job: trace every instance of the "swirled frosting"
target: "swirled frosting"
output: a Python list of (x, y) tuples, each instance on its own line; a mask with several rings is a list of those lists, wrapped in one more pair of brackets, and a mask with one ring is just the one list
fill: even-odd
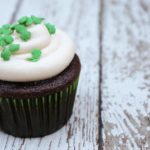
[[(57, 75), (63, 71), (71, 62), (74, 56), (74, 49), (75, 51), (74, 45), (72, 41), (68, 36), (66, 33), (59, 29), (57, 29), (55, 34), (51, 35), (49, 33), (47, 29), (43, 23), (36, 25), (31, 25), (28, 29), (31, 33), (31, 39), (25, 42), (20, 39), (18, 34), (15, 32), (11, 35), (14, 39), (13, 43), (21, 45), (20, 46), (20, 50), (14, 53), (9, 61), (3, 61), (1, 57), (0, 60), (0, 80), (10, 81), (15, 82), (25, 82), (42, 80), (53, 77)], [(41, 49), (42, 55), (39, 61), (35, 62), (31, 62), (26, 60), (27, 58), (31, 57), (31, 51), (35, 48)], [(0, 51), (2, 51), (2, 47), (0, 47)]]

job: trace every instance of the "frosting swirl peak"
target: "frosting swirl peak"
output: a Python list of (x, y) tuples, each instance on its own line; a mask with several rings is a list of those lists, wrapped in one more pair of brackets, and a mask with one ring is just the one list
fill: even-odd
[[(18, 33), (16, 32), (12, 33), (12, 36), (14, 40), (13, 42), (14, 44), (18, 44), (20, 45), (20, 49), (18, 51), (14, 52), (9, 61), (4, 61), (1, 57), (0, 60), (0, 80), (10, 81), (15, 82), (26, 82), (42, 80), (53, 77), (57, 75), (63, 71), (71, 62), (74, 56), (75, 50), (74, 44), (73, 43), (66, 33), (59, 29), (57, 29), (55, 34), (51, 35), (50, 35), (48, 30), (45, 25), (46, 24), (41, 23), (40, 24), (28, 26), (27, 28), (30, 33), (31, 33), (31, 37), (28, 41), (24, 41), (20, 38)], [(42, 53), (41, 52), (41, 57), (37, 62), (33, 62), (27, 61), (27, 57), (28, 58), (32, 57), (32, 53), (31, 53), (33, 49), (40, 49)], [(0, 47), (0, 53), (2, 53), (2, 47)]]

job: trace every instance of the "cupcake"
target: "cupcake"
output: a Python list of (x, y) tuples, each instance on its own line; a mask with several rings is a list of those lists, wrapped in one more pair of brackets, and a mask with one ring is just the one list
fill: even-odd
[(72, 41), (65, 32), (57, 28), (53, 25), (49, 23), (44, 23), (44, 19), (35, 16), (27, 17), (25, 16), (18, 20), (16, 24), (7, 24), (0, 27), (0, 123), (2, 130), (9, 134), (19, 137), (38, 137), (53, 133), (65, 125), (69, 119), (72, 113), (79, 77), (81, 67), (79, 58), (75, 53), (75, 48)]

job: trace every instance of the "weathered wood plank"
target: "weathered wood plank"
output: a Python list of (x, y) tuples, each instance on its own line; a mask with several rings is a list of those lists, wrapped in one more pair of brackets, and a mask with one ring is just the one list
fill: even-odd
[[(16, 11), (17, 8), (18, 10), (18, 6), (20, 2), (19, 1), (21, 0), (11, 0), (5, 1), (7, 0), (1, 0), (0, 3), (1, 3), (0, 6), (0, 15), (1, 13), (0, 21), (0, 25), (9, 23), (12, 19), (13, 18)], [(15, 140), (15, 138), (13, 138), (2, 132), (0, 132), (0, 148), (1, 150), (8, 149), (11, 147), (13, 148), (13, 144)]]
[(103, 25), (103, 57), (102, 55), (103, 61), (103, 84), (102, 86), (103, 112), (102, 112), (104, 128), (103, 132), (104, 144), (104, 149), (109, 150), (140, 150), (150, 150), (150, 8), (150, 1), (142, 0), (131, 0), (130, 2), (126, 0), (104, 0)]
[(14, 16), (15, 13), (18, 8), (19, 10), (19, 5), (20, 5), (22, 0), (6, 0), (8, 1), (4, 0), (1, 0), (0, 3), (1, 1), (0, 8), (0, 15), (1, 13), (0, 21), (0, 25), (5, 24), (10, 22)]
[[(99, 5), (100, 5), (98, 0), (62, 0), (64, 1), (56, 0), (45, 0), (41, 1), (33, 0), (25, 0), (22, 4), (17, 14), (16, 19), (23, 15), (31, 14), (38, 15), (46, 17), (48, 21), (52, 22), (68, 32), (72, 37), (75, 41), (77, 45), (77, 52), (80, 56), (82, 65), (82, 69), (79, 87), (76, 99), (73, 115), (67, 125), (63, 128), (54, 134), (42, 138), (30, 139), (21, 139), (12, 137), (5, 134), (1, 133), (0, 143), (5, 143), (3, 144), (7, 146), (1, 150), (10, 150), (12, 149), (17, 150), (44, 150), (55, 150), (59, 149), (66, 150), (73, 150), (71, 149), (80, 150), (94, 150), (98, 149), (98, 105), (99, 101), (98, 97), (99, 77), (99, 64), (98, 66), (99, 58), (99, 31), (98, 33), (99, 26), (98, 22), (99, 18)], [(6, 137), (7, 143), (3, 141), (3, 137)]]

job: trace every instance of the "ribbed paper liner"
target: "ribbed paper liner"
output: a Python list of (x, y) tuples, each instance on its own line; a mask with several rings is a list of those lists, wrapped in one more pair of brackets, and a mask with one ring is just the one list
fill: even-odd
[(52, 133), (56, 131), (66, 124), (72, 113), (75, 97), (77, 87), (78, 83), (78, 79), (76, 79), (72, 84), (62, 91), (49, 95), (41, 97), (37, 97), (30, 99), (18, 99), (12, 98), (0, 98), (0, 122), (2, 130), (3, 130), (9, 134), (19, 137), (37, 137), (46, 135)]

